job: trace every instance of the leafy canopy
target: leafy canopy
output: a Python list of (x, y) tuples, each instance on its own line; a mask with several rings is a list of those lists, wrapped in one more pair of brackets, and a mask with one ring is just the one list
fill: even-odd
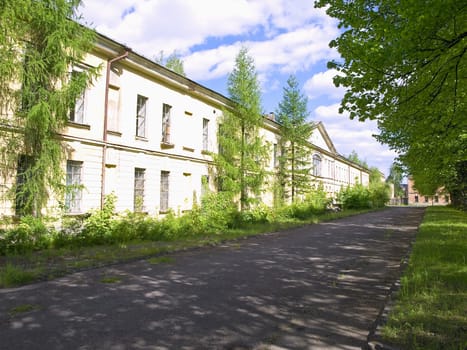
[(334, 78), (335, 85), (347, 87), (347, 91), (342, 101), (340, 110), (349, 112), (350, 118), (367, 119), (377, 119), (381, 134), (376, 138), (398, 152), (407, 172), (412, 174), (417, 184), (430, 183), (432, 188), (443, 186), (465, 193), (465, 184), (451, 180), (466, 177), (459, 170), (466, 169), (458, 164), (467, 162), (467, 123), (466, 112), (467, 90), (467, 2), (455, 0), (400, 1), (384, 0), (355, 0), (351, 1), (333, 0), (317, 0), (316, 7), (327, 7), (327, 14), (338, 19), (342, 34), (329, 44), (337, 49), (343, 59), (331, 62), (327, 65), (342, 73)]

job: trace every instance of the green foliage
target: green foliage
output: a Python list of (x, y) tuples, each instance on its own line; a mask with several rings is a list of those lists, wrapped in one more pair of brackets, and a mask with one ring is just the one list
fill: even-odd
[[(2, 28), (0, 35), (0, 101), (1, 123), (10, 127), (0, 130), (2, 171), (5, 179), (17, 177), (17, 183), (9, 193), (10, 199), (16, 199), (18, 214), (39, 216), (52, 191), (62, 195), (64, 175), (62, 168), (62, 162), (64, 155), (62, 141), (56, 136), (66, 124), (69, 111), (98, 69), (91, 69), (82, 73), (80, 78), (70, 79), (70, 69), (81, 62), (84, 55), (91, 47), (94, 36), (92, 32), (71, 19), (76, 19), (75, 12), (80, 2), (63, 0), (45, 1), (18, 0), (2, 2), (0, 9), (0, 21)], [(18, 167), (17, 174), (10, 172)]]
[(282, 188), (281, 195), (285, 203), (289, 197), (293, 203), (296, 198), (305, 194), (309, 189), (311, 178), (311, 169), (309, 163), (310, 152), (309, 139), (312, 133), (312, 126), (307, 120), (309, 114), (307, 108), (307, 98), (300, 91), (298, 82), (295, 76), (291, 75), (287, 81), (287, 85), (283, 90), (283, 97), (277, 109), (278, 121), (281, 125), (281, 135), (280, 146), (281, 154), (279, 158), (278, 182)]
[(360, 184), (356, 184), (355, 186), (351, 187), (349, 186), (341, 191), (338, 196), (339, 200), (342, 204), (345, 209), (357, 209), (370, 208), (371, 206), (370, 196), (370, 192), (368, 188)]
[(336, 69), (341, 73), (333, 79), (337, 86), (344, 86), (347, 91), (341, 103), (341, 111), (347, 111), (352, 119), (376, 119), (380, 130), (379, 141), (387, 144), (400, 154), (399, 159), (406, 173), (412, 175), (418, 187), (431, 192), (443, 186), (449, 191), (454, 202), (467, 207), (466, 190), (467, 166), (467, 120), (466, 116), (467, 86), (464, 79), (467, 75), (467, 13), (464, 2), (456, 0), (418, 2), (414, 1), (397, 2), (389, 0), (375, 2), (368, 0), (347, 1), (333, 0), (317, 0), (317, 6), (326, 7), (329, 15), (338, 19), (343, 33), (329, 44), (337, 49), (342, 59), (329, 63), (328, 67)]
[(384, 207), (389, 200), (389, 190), (388, 186), (380, 181), (372, 184), (368, 187), (366, 187), (361, 184), (357, 184), (352, 187), (349, 186), (341, 191), (338, 196), (338, 201), (342, 203), (344, 209), (360, 209), (379, 208)]
[(467, 266), (466, 262), (467, 242), (467, 217), (466, 213), (447, 207), (428, 207), (414, 245), (408, 266), (401, 280), (401, 289), (394, 307), (389, 316), (388, 322), (383, 329), (383, 334), (387, 340), (404, 349), (450, 349), (455, 350), (464, 349), (467, 344), (467, 334), (465, 330), (467, 326)]
[(184, 70), (184, 65), (183, 61), (177, 53), (176, 51), (175, 51), (167, 57), (165, 57), (163, 49), (159, 52), (159, 56), (156, 56), (154, 59), (156, 63), (163, 65), (174, 72), (183, 76), (187, 76)]
[(24, 270), (24, 269), (14, 266), (11, 264), (8, 264), (0, 269), (0, 286), (5, 287), (10, 287), (18, 285), (25, 284), (32, 281), (36, 276), (34, 272)]
[(111, 243), (113, 219), (115, 215), (115, 209), (116, 197), (113, 193), (105, 197), (103, 208), (100, 210), (94, 210), (91, 214), (85, 221), (83, 230), (81, 233), (81, 237), (85, 240), (87, 244), (101, 244), (105, 242)]
[(235, 205), (229, 192), (221, 192), (217, 193), (209, 193), (202, 198), (200, 216), (201, 226), (206, 233), (220, 233), (233, 226), (238, 210), (236, 205)]
[(253, 59), (249, 56), (246, 48), (242, 48), (236, 58), (236, 64), (228, 79), (228, 88), (229, 96), (233, 103), (234, 110), (225, 110), (219, 126), (219, 154), (215, 156), (217, 171), (218, 182), (220, 190), (229, 192), (234, 197), (240, 194), (240, 207), (242, 211), (246, 210), (252, 202), (256, 202), (254, 197), (260, 193), (265, 175), (265, 167), (268, 157), (268, 148), (259, 135), (259, 130), (263, 123), (260, 102), (260, 89)]
[(20, 223), (11, 229), (0, 232), (0, 255), (11, 254), (22, 254), (30, 252), (34, 250), (46, 249), (51, 243), (53, 239), (54, 231), (53, 229), (46, 226), (43, 220), (30, 216), (26, 216), (20, 219)]
[(390, 173), (386, 180), (386, 182), (391, 183), (394, 185), (394, 191), (395, 197), (402, 197), (404, 194), (404, 190), (403, 192), (402, 185), (403, 171), (398, 163), (394, 162), (391, 166), (390, 169)]
[(356, 164), (360, 165), (366, 168), (368, 168), (368, 165), (366, 161), (361, 159), (360, 158), (356, 152), (357, 151), (353, 150), (352, 151), (347, 157), (347, 159), (351, 161)]

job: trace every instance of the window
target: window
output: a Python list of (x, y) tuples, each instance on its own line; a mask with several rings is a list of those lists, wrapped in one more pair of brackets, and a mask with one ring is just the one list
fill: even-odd
[(439, 203), (439, 199), (438, 195), (435, 195), (434, 197), (434, 201), (435, 203)]
[(160, 212), (164, 212), (168, 211), (169, 207), (169, 176), (170, 172), (166, 171), (161, 171), (160, 190)]
[(202, 175), (201, 178), (201, 199), (209, 193), (209, 175)]
[[(69, 121), (80, 124), (84, 124), (85, 116), (85, 93), (84, 89), (73, 103), (72, 103), (69, 114)], [(72, 81), (80, 79), (83, 73), (82, 71), (77, 70), (73, 70), (71, 74), (71, 79)]]
[(110, 86), (108, 93), (108, 130), (113, 131), (119, 131), (119, 112), (120, 96), (120, 92), (119, 88), (114, 87)]
[(312, 159), (313, 159), (313, 175), (316, 176), (321, 176), (321, 158), (319, 155), (315, 154)]
[(203, 135), (203, 142), (202, 149), (205, 151), (209, 150), (208, 149), (208, 141), (209, 133), (208, 135), (209, 125), (209, 120), (204, 118), (203, 119), (203, 131), (202, 129)]
[(146, 135), (146, 117), (147, 97), (146, 97), (139, 95), (137, 97), (136, 130), (136, 136), (141, 137), (145, 137)]
[(26, 208), (30, 203), (31, 199), (31, 195), (27, 190), (24, 185), (28, 180), (29, 175), (28, 170), (32, 164), (32, 157), (25, 155), (20, 155), (18, 159), (17, 166), (16, 187), (15, 208), (17, 216), (22, 216), (26, 214)]
[(163, 104), (162, 127), (162, 142), (165, 143), (170, 144), (170, 127), (171, 119), (170, 121), (171, 106), (167, 104)]
[(419, 202), (419, 198), (416, 194), (415, 199), (415, 203), (418, 203)]
[(273, 166), (274, 168), (278, 167), (279, 163), (278, 154), (278, 147), (277, 143), (274, 143), (273, 146)]
[(428, 196), (425, 196), (424, 199), (425, 203), (428, 203), (429, 201)]
[(65, 201), (65, 205), (66, 209), (69, 213), (81, 213), (82, 190), (81, 186), (82, 182), (81, 180), (82, 166), (83, 162), (67, 160), (67, 164), (66, 181), (67, 189)]
[(137, 212), (142, 212), (144, 209), (144, 196), (145, 174), (145, 169), (137, 168), (135, 168), (134, 173), (134, 211)]

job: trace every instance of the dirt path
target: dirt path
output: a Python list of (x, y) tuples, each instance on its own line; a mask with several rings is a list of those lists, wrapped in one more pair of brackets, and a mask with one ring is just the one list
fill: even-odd
[(0, 349), (295, 349), (360, 349), (365, 343), (368, 332), (385, 301), (390, 288), (399, 275), (399, 266), (415, 236), (424, 211), (418, 208), (392, 208), (386, 210), (254, 238), (221, 246), (173, 254), (173, 262), (154, 264), (146, 260), (78, 273), (52, 281), (11, 289), (0, 290)]

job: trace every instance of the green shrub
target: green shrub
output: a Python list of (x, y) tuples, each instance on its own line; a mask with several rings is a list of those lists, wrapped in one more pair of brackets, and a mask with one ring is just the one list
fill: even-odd
[(370, 185), (370, 196), (371, 206), (374, 208), (379, 208), (383, 207), (388, 203), (390, 199), (390, 195), (389, 188), (386, 184), (382, 183), (380, 184), (376, 184)]
[(85, 220), (83, 229), (80, 235), (83, 245), (88, 245), (108, 243), (113, 243), (112, 234), (112, 226), (115, 216), (115, 207), (116, 197), (113, 193), (105, 197), (104, 205), (102, 209), (93, 211), (89, 217)]
[(12, 229), (6, 230), (0, 233), (0, 254), (4, 255), (7, 254), (22, 254), (36, 250), (47, 248), (51, 243), (53, 239), (53, 229), (47, 227), (42, 219), (29, 216), (21, 217), (20, 223)]
[(232, 198), (231, 194), (227, 192), (221, 192), (217, 193), (209, 193), (203, 197), (201, 203), (200, 222), (203, 228), (206, 233), (218, 233), (234, 226), (238, 211), (237, 207)]
[(356, 184), (355, 186), (351, 187), (350, 186), (340, 192), (339, 199), (345, 209), (366, 209), (371, 208), (370, 192), (368, 188), (360, 184)]

